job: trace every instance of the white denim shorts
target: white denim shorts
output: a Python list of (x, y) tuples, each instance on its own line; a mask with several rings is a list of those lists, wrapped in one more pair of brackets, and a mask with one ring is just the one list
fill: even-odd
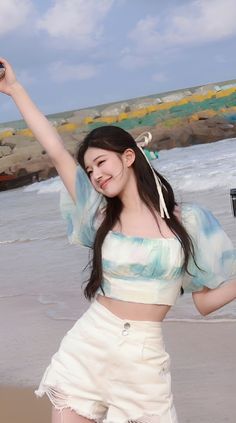
[(49, 365), (44, 374), (39, 387), (34, 393), (40, 397), (46, 393), (54, 406), (63, 414), (63, 409), (68, 408), (83, 416), (99, 422), (110, 423), (125, 423), (130, 422), (149, 423), (178, 423), (171, 391), (170, 361), (168, 353), (166, 353), (162, 334), (162, 326), (161, 322), (124, 320), (116, 316), (96, 300), (67, 333), (61, 342), (58, 352), (54, 354)]

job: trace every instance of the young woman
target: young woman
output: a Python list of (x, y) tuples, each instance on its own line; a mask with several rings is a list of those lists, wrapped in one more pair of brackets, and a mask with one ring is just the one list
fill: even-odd
[[(161, 175), (152, 169), (141, 148), (128, 132), (114, 126), (105, 126), (94, 130), (86, 136), (79, 148), (77, 161), (66, 151), (58, 134), (36, 107), (16, 78), (12, 68), (6, 60), (0, 58), (6, 70), (5, 76), (0, 82), (0, 91), (12, 97), (28, 125), (51, 158), (66, 188), (61, 200), (62, 212), (68, 223), (68, 235), (71, 242), (79, 243), (92, 249), (93, 254), (91, 274), (84, 294), (92, 304), (62, 340), (60, 347), (45, 372), (36, 394), (41, 397), (45, 392), (53, 403), (52, 423), (79, 423), (93, 421), (102, 421), (108, 423), (138, 422), (143, 423), (178, 423), (171, 390), (170, 359), (165, 349), (162, 334), (162, 321), (183, 290), (192, 292), (193, 300), (200, 313), (206, 315), (236, 299), (236, 254), (231, 242), (214, 217), (209, 211), (194, 205), (177, 205), (171, 186)], [(150, 136), (148, 132), (143, 137), (145, 146)]]

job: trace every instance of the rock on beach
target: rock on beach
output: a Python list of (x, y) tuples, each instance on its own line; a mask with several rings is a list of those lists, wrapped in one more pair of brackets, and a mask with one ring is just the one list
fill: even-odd
[[(141, 98), (140, 98), (69, 112), (65, 114), (59, 114), (57, 118), (49, 119), (57, 129), (67, 149), (71, 154), (75, 155), (79, 144), (90, 130), (102, 125), (117, 125), (128, 131), (135, 137), (145, 130), (151, 131), (153, 138), (150, 146), (150, 150), (158, 150), (189, 146), (195, 144), (213, 142), (223, 139), (236, 137), (236, 80), (190, 88)], [(0, 190), (5, 188), (1, 184), (1, 179), (12, 176), (11, 187), (19, 186), (19, 176), (28, 175), (28, 183), (30, 183), (30, 175), (39, 180), (49, 178), (57, 173), (49, 157), (28, 128), (18, 130), (16, 127), (0, 124)], [(18, 185), (13, 185), (15, 180)]]

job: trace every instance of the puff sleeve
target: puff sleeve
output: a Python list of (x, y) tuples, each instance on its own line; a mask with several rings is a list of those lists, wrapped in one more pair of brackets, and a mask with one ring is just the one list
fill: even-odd
[(76, 202), (73, 201), (70, 195), (64, 186), (63, 187), (60, 194), (60, 208), (62, 216), (67, 221), (67, 233), (70, 244), (80, 244), (86, 247), (92, 248), (97, 230), (102, 221), (106, 206), (106, 202), (105, 197), (94, 189), (85, 171), (79, 166), (78, 167), (76, 173), (75, 189), (76, 193)]
[(224, 231), (220, 224), (210, 211), (197, 205), (186, 206), (182, 216), (184, 225), (192, 239), (195, 250), (195, 256), (197, 267), (191, 258), (188, 268), (192, 276), (186, 275), (186, 279), (183, 285), (185, 292), (192, 292), (201, 290), (205, 286), (211, 289), (218, 287), (221, 284), (236, 275), (236, 250), (228, 236)]

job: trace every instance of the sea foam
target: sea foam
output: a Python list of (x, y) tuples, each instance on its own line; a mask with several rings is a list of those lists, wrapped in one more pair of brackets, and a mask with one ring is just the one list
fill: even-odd
[[(174, 148), (170, 150), (160, 150), (158, 159), (152, 161), (153, 166), (168, 179), (175, 189), (185, 192), (193, 192), (211, 189), (218, 187), (226, 187), (224, 188), (236, 187), (236, 138), (233, 138), (212, 143), (202, 144), (181, 148)], [(37, 192), (37, 194), (43, 194), (56, 193), (60, 192), (63, 183), (59, 177), (55, 177), (45, 181), (36, 182), (31, 185), (24, 188), (24, 192)]]

